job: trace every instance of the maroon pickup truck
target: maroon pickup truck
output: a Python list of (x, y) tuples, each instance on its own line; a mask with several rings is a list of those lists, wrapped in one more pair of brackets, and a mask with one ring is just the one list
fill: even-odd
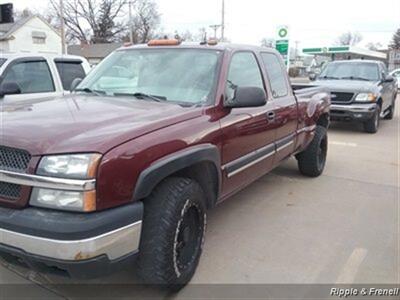
[(170, 286), (186, 284), (192, 277), (198, 264), (203, 245), (207, 211), (247, 186), (293, 155), (297, 158), (300, 172), (306, 176), (317, 177), (323, 172), (327, 153), (327, 130), (329, 123), (330, 95), (322, 88), (292, 89), (283, 63), (277, 51), (266, 48), (211, 43), (182, 44), (177, 41), (164, 40), (117, 50), (106, 59), (79, 84), (69, 96), (0, 105), (0, 256), (11, 263), (22, 263), (35, 270), (58, 273), (80, 278), (92, 277), (110, 272), (122, 266), (135, 266), (143, 281)]

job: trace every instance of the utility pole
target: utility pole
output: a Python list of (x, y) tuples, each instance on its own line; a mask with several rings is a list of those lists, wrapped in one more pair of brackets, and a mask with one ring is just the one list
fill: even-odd
[(225, 39), (225, 0), (222, 0), (222, 13), (221, 30), (221, 41), (223, 42)]
[(63, 0), (60, 0), (60, 10), (61, 28), (61, 36), (62, 50), (62, 54), (66, 54), (67, 50), (66, 52), (65, 32), (65, 27), (64, 10), (64, 4)]
[(133, 44), (133, 28), (132, 11), (132, 1), (129, 1), (129, 27), (130, 39), (130, 43)]

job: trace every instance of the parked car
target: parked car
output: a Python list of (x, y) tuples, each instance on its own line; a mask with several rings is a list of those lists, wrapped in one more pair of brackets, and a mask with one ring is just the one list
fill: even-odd
[(61, 96), (70, 90), (71, 84), (75, 78), (84, 78), (90, 69), (89, 64), (86, 59), (78, 56), (64, 55), (60, 56), (39, 54), (0, 54), (0, 99), (1, 103), (20, 101), (35, 99), (41, 99), (45, 97)]
[(281, 56), (273, 49), (225, 44), (181, 44), (177, 41), (163, 40), (117, 50), (92, 71), (77, 88), (75, 93), (64, 97), (1, 106), (0, 155), (0, 253), (6, 260), (25, 262), (30, 268), (67, 274), (79, 278), (99, 276), (137, 261), (139, 275), (147, 282), (172, 286), (186, 284), (194, 274), (200, 258), (205, 232), (207, 211), (239, 191), (293, 155), (297, 157), (300, 173), (317, 178), (323, 171), (327, 156), (330, 95), (322, 88), (306, 88), (293, 92)]
[(364, 123), (364, 130), (369, 133), (376, 133), (378, 130), (381, 116), (388, 120), (392, 119), (394, 115), (397, 92), (396, 82), (393, 76), (389, 74), (387, 68), (384, 63), (378, 61), (364, 60), (349, 60), (345, 61), (341, 61), (329, 62), (312, 86), (323, 86), (328, 88), (332, 95), (331, 119), (335, 121), (356, 121)]
[(392, 76), (397, 80), (397, 86), (399, 90), (400, 88), (400, 69), (395, 69), (397, 70), (393, 70), (390, 74)]

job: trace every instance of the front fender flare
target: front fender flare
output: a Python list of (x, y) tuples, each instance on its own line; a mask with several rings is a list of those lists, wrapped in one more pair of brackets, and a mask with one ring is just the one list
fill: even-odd
[(162, 180), (179, 171), (202, 162), (210, 162), (214, 164), (218, 174), (218, 191), (221, 185), (221, 174), (220, 169), (221, 163), (220, 152), (216, 145), (209, 144), (203, 144), (199, 145), (196, 145), (166, 156), (154, 162), (146, 169), (141, 172), (137, 181), (133, 198), (135, 201), (143, 199), (149, 196), (153, 190)]

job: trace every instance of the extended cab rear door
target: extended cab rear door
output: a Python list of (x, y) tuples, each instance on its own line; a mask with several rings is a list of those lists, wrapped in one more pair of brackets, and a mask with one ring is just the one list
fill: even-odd
[(276, 130), (276, 149), (277, 151), (274, 164), (276, 165), (284, 159), (288, 157), (293, 153), (295, 145), (296, 132), (298, 124), (298, 111), (297, 102), (289, 82), (286, 70), (281, 58), (274, 52), (262, 52), (261, 56), (266, 73), (268, 77), (268, 81), (272, 94), (272, 98), (270, 101), (274, 110), (273, 109), (274, 122)]
[(36, 99), (39, 99), (53, 96), (57, 94), (57, 84), (50, 66), (47, 60), (43, 57), (26, 57), (22, 58), (18, 58), (10, 61), (8, 65), (6, 66), (2, 75), (2, 81), (0, 84), (12, 82), (17, 83), (21, 91), (21, 94), (13, 95), (6, 95), (0, 100), (4, 103), (11, 103), (17, 101)]

